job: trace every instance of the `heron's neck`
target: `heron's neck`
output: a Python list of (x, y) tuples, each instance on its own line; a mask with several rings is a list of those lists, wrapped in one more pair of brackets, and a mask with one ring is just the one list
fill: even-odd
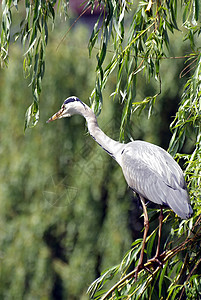
[(109, 137), (99, 128), (95, 114), (92, 111), (89, 107), (85, 105), (86, 107), (85, 111), (82, 114), (85, 118), (87, 122), (88, 126), (88, 129), (90, 134), (97, 143), (111, 156), (115, 159), (116, 159), (117, 155), (123, 146), (124, 145), (114, 140)]

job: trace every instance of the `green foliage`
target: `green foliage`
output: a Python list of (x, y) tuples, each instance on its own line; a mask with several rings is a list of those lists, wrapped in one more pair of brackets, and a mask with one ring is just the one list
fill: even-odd
[(184, 159), (186, 166), (186, 170), (185, 170), (189, 185), (190, 194), (194, 200), (197, 213), (198, 217), (201, 212), (200, 208), (201, 200), (201, 189), (200, 191), (201, 175), (200, 169), (201, 163), (201, 118), (200, 114), (201, 104), (200, 100), (201, 92), (201, 57), (200, 54), (195, 62), (195, 71), (191, 78), (187, 82), (184, 88), (181, 104), (175, 118), (173, 123), (171, 124), (171, 128), (173, 132), (172, 138), (170, 142), (170, 152), (174, 155), (179, 151), (180, 151), (185, 142), (187, 136), (191, 136), (194, 140), (195, 144), (194, 148), (193, 153), (189, 154), (177, 154), (178, 159)]
[[(141, 1), (134, 11), (134, 6), (131, 1), (124, 1), (106, 1), (100, 4), (103, 15), (103, 21), (101, 27), (99, 26), (100, 18), (94, 28), (89, 43), (89, 47), (90, 55), (95, 45), (101, 30), (101, 38), (97, 55), (97, 76), (95, 88), (91, 96), (95, 99), (97, 106), (97, 112), (101, 109), (102, 98), (101, 94), (106, 85), (109, 76), (115, 71), (117, 75), (116, 88), (113, 95), (119, 97), (124, 105), (122, 117), (120, 136), (124, 140), (124, 130), (129, 122), (132, 110), (142, 109), (147, 106), (149, 107), (149, 117), (156, 99), (161, 92), (160, 66), (165, 57), (167, 59), (167, 51), (170, 47), (169, 42), (169, 36), (176, 30), (178, 30), (178, 15), (177, 11), (178, 1)], [(200, 23), (198, 23), (199, 9), (199, 5), (198, 1), (189, 1), (180, 4), (184, 7), (183, 16), (183, 26), (188, 29), (188, 33), (184, 37), (189, 39), (194, 51), (195, 51), (196, 45), (194, 38), (196, 34), (200, 35)], [(148, 79), (153, 78), (158, 81), (159, 89), (158, 93), (147, 97), (143, 100), (139, 101), (134, 101), (136, 94), (136, 78), (142, 70), (145, 73)], [(106, 55), (110, 55), (111, 50), (109, 40), (112, 39), (113, 49), (113, 56), (109, 64), (104, 67), (104, 60)], [(87, 5), (91, 5), (95, 1), (89, 1)], [(193, 52), (193, 56), (198, 56), (198, 53)], [(131, 22), (129, 15), (133, 16)], [(126, 79), (123, 83), (123, 81), (126, 75)]]
[[(23, 67), (25, 77), (31, 77), (30, 84), (32, 88), (33, 102), (27, 110), (25, 117), (25, 129), (36, 125), (39, 118), (39, 98), (41, 91), (41, 82), (43, 78), (45, 70), (45, 53), (48, 40), (48, 24), (49, 18), (54, 24), (55, 16), (55, 12), (54, 7), (57, 1), (41, 1), (43, 0), (31, 1), (27, 0), (23, 3), (26, 13), (20, 23), (20, 31), (15, 34), (15, 40), (21, 37), (21, 41), (25, 49)], [(1, 64), (8, 65), (8, 54), (11, 35), (12, 15), (12, 9), (14, 5), (18, 11), (18, 1), (15, 0), (11, 1), (2, 1), (2, 20), (1, 43)], [(68, 0), (58, 1), (58, 11), (61, 5), (61, 10), (67, 16), (67, 10)]]
[(8, 4), (7, 1), (2, 1), (2, 21), (1, 40), (1, 67), (3, 67), (3, 65), (8, 63), (8, 52), (10, 37), (11, 24), (12, 20), (11, 15), (11, 10), (10, 8), (12, 3), (10, 0)]

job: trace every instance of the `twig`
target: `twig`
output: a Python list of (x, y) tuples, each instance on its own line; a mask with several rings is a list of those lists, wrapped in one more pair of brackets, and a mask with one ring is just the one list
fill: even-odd
[[(189, 274), (186, 280), (187, 281), (188, 281), (194, 272), (197, 268), (201, 261), (201, 257), (197, 262), (194, 267)], [(185, 289), (185, 285), (182, 289), (181, 296), (180, 294), (179, 300), (181, 300)]]
[(179, 78), (182, 78), (183, 77), (191, 71), (194, 67), (193, 67), (189, 70), (187, 70), (184, 74), (184, 71), (192, 65), (198, 58), (197, 56), (193, 61), (186, 66), (180, 73)]
[(59, 48), (61, 44), (64, 40), (68, 34), (69, 32), (76, 23), (81, 17), (82, 16), (83, 16), (92, 5), (91, 5), (88, 7), (80, 14), (69, 28), (66, 33), (61, 40), (58, 45), (56, 49), (57, 51), (58, 49)]

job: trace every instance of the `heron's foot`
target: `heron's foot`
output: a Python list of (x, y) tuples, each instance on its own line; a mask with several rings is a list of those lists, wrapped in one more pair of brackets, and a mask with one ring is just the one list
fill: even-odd
[(147, 263), (151, 263), (151, 264), (153, 267), (157, 265), (158, 266), (162, 267), (163, 265), (161, 261), (160, 260), (159, 256), (155, 256), (147, 261), (149, 262)]

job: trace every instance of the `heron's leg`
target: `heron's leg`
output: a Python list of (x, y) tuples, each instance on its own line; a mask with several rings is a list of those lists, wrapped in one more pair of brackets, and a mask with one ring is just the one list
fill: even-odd
[(160, 265), (161, 266), (162, 264), (159, 259), (160, 247), (161, 238), (162, 228), (162, 223), (164, 218), (163, 214), (162, 205), (160, 208), (159, 223), (158, 239), (158, 242), (156, 252), (154, 257), (150, 259), (149, 258), (149, 262), (156, 263)]
[(160, 207), (159, 223), (159, 227), (158, 238), (157, 250), (156, 251), (155, 258), (158, 258), (159, 257), (160, 249), (161, 236), (162, 230), (162, 223), (164, 218), (163, 213), (162, 207)]
[(145, 200), (141, 195), (140, 197), (142, 204), (144, 216), (144, 233), (143, 238), (141, 251), (139, 260), (136, 270), (135, 276), (135, 280), (137, 280), (138, 273), (143, 264), (143, 259), (145, 246), (147, 234), (149, 229), (149, 223), (147, 210), (145, 202)]

